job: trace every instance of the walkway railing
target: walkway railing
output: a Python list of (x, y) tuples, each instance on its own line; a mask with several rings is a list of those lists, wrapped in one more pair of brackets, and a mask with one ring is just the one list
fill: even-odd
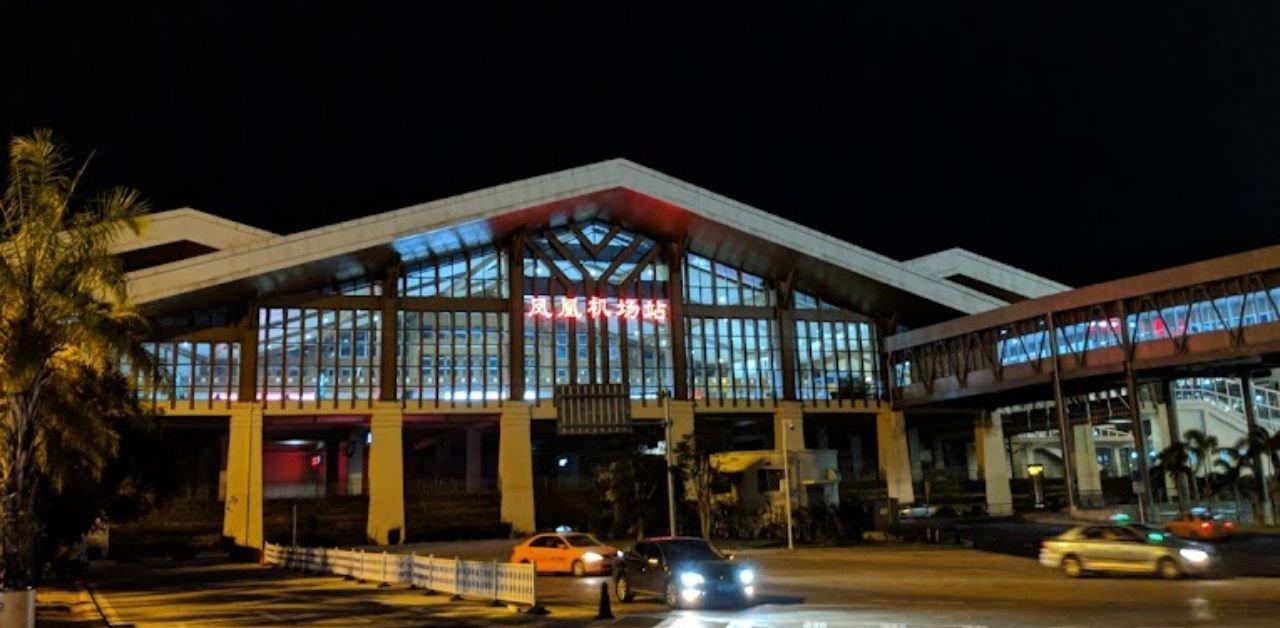
[(407, 584), (425, 591), (537, 607), (536, 566), (531, 563), (515, 564), (438, 558), (413, 554), (392, 554), (330, 548), (291, 547), (267, 543), (264, 548), (263, 557), (266, 564), (295, 570), (343, 576), (363, 582), (376, 582), (383, 585)]

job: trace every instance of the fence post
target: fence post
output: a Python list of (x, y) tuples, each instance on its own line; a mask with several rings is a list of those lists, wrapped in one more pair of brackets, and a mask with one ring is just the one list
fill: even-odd
[(451, 596), (450, 601), (459, 601), (463, 599), (461, 592), (465, 587), (463, 586), (464, 580), (462, 577), (464, 573), (462, 566), (462, 562), (455, 554), (455, 593)]
[(492, 591), (493, 599), (490, 604), (491, 607), (499, 607), (504, 605), (499, 599), (499, 577), (498, 564), (496, 560), (491, 560), (491, 571), (493, 583)]
[(359, 550), (359, 567), (357, 579), (357, 582), (361, 583), (365, 583), (365, 553), (363, 549)]
[(409, 584), (409, 589), (413, 590), (417, 589), (417, 575), (416, 570), (417, 566), (416, 557), (416, 552), (411, 551), (410, 555)]
[(532, 606), (528, 609), (527, 613), (533, 615), (546, 615), (550, 613), (545, 607), (541, 606), (538, 600), (537, 589), (537, 574), (536, 561), (531, 561), (529, 564), (533, 572), (533, 602)]
[(434, 554), (429, 554), (427, 558), (427, 577), (424, 586), (427, 593), (431, 594), (435, 592), (434, 583)]
[(378, 587), (386, 587), (390, 586), (387, 576), (387, 563), (388, 555), (385, 549), (382, 554), (381, 577), (381, 581)]

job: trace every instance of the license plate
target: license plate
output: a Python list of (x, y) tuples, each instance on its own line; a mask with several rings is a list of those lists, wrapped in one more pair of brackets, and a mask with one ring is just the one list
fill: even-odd
[(736, 586), (731, 584), (718, 584), (717, 587), (717, 591), (721, 593), (731, 593), (736, 592)]

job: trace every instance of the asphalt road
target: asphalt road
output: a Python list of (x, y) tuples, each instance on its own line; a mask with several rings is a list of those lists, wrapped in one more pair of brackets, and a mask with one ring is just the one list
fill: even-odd
[[(654, 599), (610, 606), (619, 619), (599, 625), (652, 626), (1103, 626), (1273, 626), (1280, 612), (1280, 582), (1260, 577), (1168, 582), (1141, 578), (1090, 578), (1073, 580), (1024, 558), (963, 549), (939, 549), (898, 546), (787, 550), (741, 550), (737, 556), (755, 566), (761, 580), (761, 598), (755, 606), (739, 610), (693, 610), (670, 612)], [(331, 577), (310, 577), (240, 565), (140, 565), (95, 569), (101, 592), (122, 620), (148, 625), (445, 625), (488, 624), (581, 625), (594, 616), (602, 578), (542, 577), (539, 581), (540, 598), (554, 613), (546, 618), (535, 618), (474, 602), (448, 602), (399, 587), (380, 589)], [(478, 559), (501, 549), (501, 541), (453, 545), (456, 555)]]

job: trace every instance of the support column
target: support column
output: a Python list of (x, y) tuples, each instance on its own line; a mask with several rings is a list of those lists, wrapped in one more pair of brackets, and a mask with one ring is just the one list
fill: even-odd
[(349, 445), (351, 454), (348, 459), (347, 474), (343, 481), (347, 483), (346, 495), (366, 495), (365, 489), (364, 491), (366, 434), (363, 430), (357, 430), (344, 442)]
[[(1153, 450), (1159, 453), (1179, 440), (1176, 430), (1176, 419), (1170, 415), (1168, 403), (1156, 403), (1143, 408), (1151, 411), (1147, 413), (1151, 417)], [(1178, 482), (1175, 477), (1168, 473), (1164, 473), (1164, 483), (1166, 499), (1173, 499), (1179, 492)]]
[(881, 477), (885, 480), (889, 498), (895, 499), (902, 504), (914, 503), (914, 497), (905, 423), (905, 416), (903, 412), (884, 409), (877, 414), (877, 439), (879, 455), (879, 469)]
[(775, 450), (781, 450), (784, 439), (783, 434), (789, 424), (793, 427), (785, 436), (788, 450), (793, 451), (806, 449), (804, 431), (803, 405), (799, 402), (791, 401), (779, 401), (774, 414), (774, 446)]
[(482, 431), (476, 427), (466, 429), (465, 489), (465, 491), (474, 492), (481, 490), (483, 482), (482, 469)]
[(1101, 507), (1103, 503), (1100, 466), (1097, 461), (1097, 452), (1092, 424), (1076, 424), (1071, 426), (1072, 436), (1071, 440), (1072, 456), (1072, 464), (1076, 474), (1078, 497), (1077, 507)]
[[(913, 481), (923, 481), (926, 477), (925, 470), (923, 466), (923, 449), (920, 443), (919, 432), (917, 428), (908, 429), (906, 434), (909, 465)], [(932, 457), (932, 450), (930, 454)]]
[(379, 403), (375, 407), (370, 420), (372, 442), (369, 446), (369, 501), (367, 527), (367, 536), (379, 544), (389, 544), (393, 535), (397, 542), (403, 542), (406, 536), (404, 509), (403, 468), (403, 413), (397, 403)]
[[(1249, 451), (1253, 460), (1254, 476), (1256, 480), (1256, 493), (1259, 497), (1256, 502), (1261, 508), (1255, 507), (1254, 520), (1260, 524), (1273, 523), (1271, 515), (1270, 500), (1266, 478), (1267, 461), (1265, 455), (1250, 444)], [(1246, 438), (1252, 443), (1254, 436), (1258, 429), (1250, 373), (1244, 370), (1240, 375), (1242, 398), (1247, 430)]]
[(509, 401), (503, 404), (500, 420), (499, 455), (498, 473), (501, 496), (501, 520), (511, 524), (513, 533), (531, 533), (536, 529), (535, 508), (533, 484), (531, 430), (531, 408), (523, 402)]
[(988, 516), (1010, 516), (1014, 513), (1010, 484), (1010, 472), (1006, 456), (1002, 418), (1000, 414), (992, 412), (979, 414), (976, 418), (975, 427), (975, 456), (978, 466), (978, 474), (985, 482), (985, 490)]
[(262, 444), (263, 422), (262, 408), (256, 404), (235, 403), (229, 421), (229, 434), (227, 452), (227, 481), (223, 535), (234, 539), (237, 545), (256, 548), (263, 548), (263, 465)]
[(342, 494), (342, 480), (339, 476), (339, 459), (342, 442), (327, 437), (325, 444), (324, 460), (325, 464), (325, 495), (329, 497), (337, 496)]

